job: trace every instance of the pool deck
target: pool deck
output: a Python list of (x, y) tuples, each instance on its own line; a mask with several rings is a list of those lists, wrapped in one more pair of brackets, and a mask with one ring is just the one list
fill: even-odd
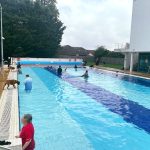
[(108, 71), (121, 73), (129, 75), (138, 77), (143, 78), (150, 79), (150, 73), (144, 73), (132, 71), (134, 72), (130, 73), (130, 71), (126, 70), (120, 70), (118, 69), (105, 67), (95, 66), (95, 68), (104, 70)]
[[(16, 139), (15, 136), (19, 134), (19, 118), (18, 95), (18, 88), (14, 89), (11, 85), (8, 90), (5, 86), (5, 88), (0, 99), (0, 140), (6, 140), (11, 142), (12, 144), (8, 146), (4, 146), (4, 148), (10, 148), (12, 150), (21, 150), (21, 141), (20, 139)], [(17, 79), (17, 72), (15, 71), (9, 72), (8, 79)], [(0, 150), (2, 149), (0, 146)]]

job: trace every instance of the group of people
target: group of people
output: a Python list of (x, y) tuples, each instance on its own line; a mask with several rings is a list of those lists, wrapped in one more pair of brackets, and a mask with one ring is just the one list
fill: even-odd
[(58, 75), (60, 78), (62, 75), (62, 73), (63, 71), (61, 66), (57, 67), (59, 68), (57, 70), (56, 68), (52, 66), (47, 66), (49, 67), (45, 67), (45, 69), (56, 75)]
[[(63, 73), (63, 69), (62, 69), (61, 65), (56, 69), (55, 67), (51, 66), (46, 67), (45, 69), (51, 72), (59, 77), (61, 77)], [(87, 77), (89, 77), (88, 70), (86, 70), (84, 74), (79, 77), (89, 78)], [(74, 67), (75, 71), (79, 70), (78, 69), (78, 67), (76, 64)], [(67, 69), (66, 67), (64, 71), (65, 71), (66, 73)]]
[[(63, 71), (61, 66), (59, 66), (59, 68), (57, 70), (57, 74), (58, 76), (62, 76), (62, 73)], [(88, 71), (87, 69), (83, 75), (81, 75), (81, 77), (88, 78), (89, 76)], [(74, 67), (75, 71), (77, 71), (78, 67), (76, 64)], [(67, 69), (66, 67), (65, 72)]]

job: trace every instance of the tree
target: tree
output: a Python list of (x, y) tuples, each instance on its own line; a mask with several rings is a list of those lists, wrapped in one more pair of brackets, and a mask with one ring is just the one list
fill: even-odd
[(56, 6), (56, 1), (54, 0), (1, 0), (1, 3), (3, 7), (3, 15), (4, 37), (5, 37), (4, 44), (4, 54), (5, 58), (12, 56), (17, 56), (22, 57), (20, 56), (26, 57), (24, 56), (31, 57), (53, 57), (55, 54), (57, 49), (60, 45), (60, 44), (65, 27), (61, 21), (59, 19), (59, 14), (58, 10)]
[(107, 48), (106, 50), (104, 46), (100, 46), (102, 47), (98, 47), (95, 52), (95, 58), (99, 58), (100, 59), (102, 57), (107, 56), (108, 52)]
[(95, 58), (99, 58), (100, 59), (102, 57), (107, 57), (120, 58), (124, 58), (124, 55), (121, 53), (107, 50), (104, 46), (100, 46), (102, 47), (98, 47), (95, 52)]

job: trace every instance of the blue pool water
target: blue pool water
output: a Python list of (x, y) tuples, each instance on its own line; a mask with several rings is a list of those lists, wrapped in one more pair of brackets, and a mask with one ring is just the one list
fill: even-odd
[[(41, 68), (23, 68), (23, 75), (19, 75), (18, 79), (22, 82), (19, 88), (20, 106), (20, 114), (21, 116), (26, 113), (31, 113), (33, 116), (33, 122), (35, 126), (35, 130), (36, 150), (110, 150), (148, 150), (150, 143), (150, 87), (147, 85), (139, 84), (140, 81), (131, 77), (131, 80), (126, 80), (122, 77), (116, 77), (114, 74), (94, 71), (92, 70), (89, 71), (90, 78), (86, 81), (78, 76), (84, 73), (85, 69), (80, 69), (76, 72), (72, 69), (67, 69), (67, 72), (62, 79), (47, 71)], [(31, 93), (25, 93), (23, 82), (25, 74), (29, 74), (33, 79), (33, 89)]]

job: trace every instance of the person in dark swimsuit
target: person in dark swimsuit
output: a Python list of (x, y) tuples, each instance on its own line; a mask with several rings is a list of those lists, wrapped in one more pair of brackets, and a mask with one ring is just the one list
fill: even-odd
[(74, 68), (76, 72), (78, 68), (76, 64), (74, 67)]
[(62, 75), (62, 67), (60, 65), (59, 68), (57, 70), (57, 75), (60, 76)]
[(88, 72), (88, 70), (86, 70), (86, 72), (80, 77), (88, 78), (89, 77)]

